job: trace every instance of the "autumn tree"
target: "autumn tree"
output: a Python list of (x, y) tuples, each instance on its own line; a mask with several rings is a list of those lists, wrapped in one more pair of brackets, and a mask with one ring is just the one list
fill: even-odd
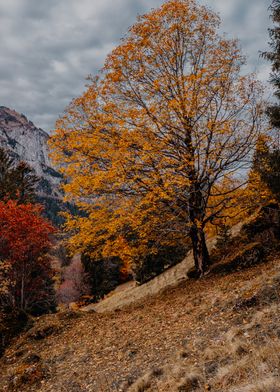
[(68, 304), (77, 301), (81, 298), (82, 295), (87, 295), (89, 292), (89, 287), (87, 284), (87, 276), (85, 272), (84, 267), (79, 256), (75, 256), (71, 261), (69, 265), (64, 268), (62, 275), (61, 283), (57, 290), (58, 303)]
[(232, 205), (235, 192), (245, 184), (244, 174), (251, 161), (251, 155), (258, 136), (264, 130), (263, 115), (262, 88), (252, 75), (240, 75), (244, 60), (237, 41), (228, 39), (218, 34), (220, 20), (216, 14), (192, 0), (169, 0), (160, 7), (143, 16), (131, 27), (119, 46), (108, 56), (103, 70), (99, 76), (91, 79), (87, 91), (80, 97), (74, 100), (58, 123), (51, 141), (55, 160), (60, 163), (68, 182), (65, 188), (68, 198), (74, 200), (87, 215), (83, 217), (69, 217), (65, 227), (72, 233), (70, 244), (74, 250), (90, 249), (92, 256), (116, 256), (127, 258), (144, 253), (158, 243), (163, 247), (182, 242), (191, 236), (195, 266), (201, 276), (207, 269), (210, 261), (205, 238), (205, 228), (208, 223), (227, 214), (226, 210), (228, 203)]
[(51, 235), (54, 231), (53, 227), (41, 217), (41, 207), (30, 204), (19, 204), (15, 201), (11, 200), (5, 203), (0, 201), (0, 225), (1, 229), (0, 236), (0, 307), (17, 308), (26, 311), (30, 311), (39, 314), (49, 309), (53, 309), (55, 304), (50, 259), (47, 254), (51, 245)]

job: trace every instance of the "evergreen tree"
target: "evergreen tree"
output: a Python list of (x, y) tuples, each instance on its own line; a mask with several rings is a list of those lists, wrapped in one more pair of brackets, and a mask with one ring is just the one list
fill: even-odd
[(39, 179), (36, 175), (34, 169), (30, 168), (28, 164), (22, 161), (17, 163), (3, 148), (0, 148), (0, 200), (7, 200), (11, 199), (16, 200), (20, 203), (25, 203), (34, 202), (36, 197), (35, 187)]
[(267, 156), (266, 158), (265, 165), (264, 165), (260, 167), (260, 175), (262, 180), (268, 187), (277, 201), (280, 202), (280, 151), (279, 149), (275, 149), (271, 151), (270, 151)]
[(249, 187), (251, 197), (258, 201), (259, 205), (268, 203), (274, 200), (280, 201), (280, 150), (269, 146), (265, 138), (261, 137), (258, 140), (254, 154), (252, 166), (249, 175)]
[[(273, 0), (270, 7), (272, 20), (274, 24), (273, 28), (269, 29), (270, 43), (269, 41), (270, 51), (261, 53), (263, 57), (272, 63), (272, 71), (270, 77), (270, 81), (275, 89), (274, 94), (278, 102), (268, 107), (267, 112), (270, 119), (271, 125), (277, 128), (280, 128), (280, 106), (279, 102), (280, 98), (280, 0)], [(276, 199), (280, 202), (280, 153), (279, 144), (271, 149), (266, 148), (266, 151), (262, 151), (261, 156), (257, 163), (255, 159), (256, 168), (260, 175), (261, 179), (268, 187)]]
[[(262, 55), (263, 57), (272, 63), (272, 72), (270, 76), (270, 82), (274, 85), (275, 89), (275, 95), (278, 100), (280, 99), (280, 0), (273, 0), (270, 8), (272, 13), (271, 14), (272, 19), (274, 23), (274, 27), (269, 30), (270, 41), (269, 44), (271, 51), (263, 52)], [(272, 125), (280, 129), (280, 106), (278, 102), (268, 107), (267, 111)]]
[(0, 148), (0, 200), (4, 199), (8, 196), (11, 191), (12, 186), (11, 181), (11, 177), (10, 173), (12, 172), (13, 168), (13, 160), (6, 152), (3, 148)]
[(21, 160), (11, 172), (12, 180), (15, 193), (13, 198), (17, 199), (19, 203), (23, 203), (34, 202), (36, 199), (36, 193), (35, 191), (36, 185), (39, 180), (35, 173), (34, 169), (30, 168), (28, 164), (22, 161)]
[(225, 223), (222, 223), (218, 228), (218, 232), (216, 246), (217, 249), (224, 249), (230, 243), (232, 234), (231, 231), (231, 227)]

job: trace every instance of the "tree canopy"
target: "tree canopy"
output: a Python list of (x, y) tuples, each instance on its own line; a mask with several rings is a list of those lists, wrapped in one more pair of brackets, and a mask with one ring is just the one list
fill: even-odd
[[(280, 22), (280, 0), (273, 0), (270, 7), (272, 20), (274, 23), (274, 27), (269, 29), (270, 43), (269, 41), (270, 51), (262, 52), (262, 56), (272, 63), (272, 71), (270, 77), (270, 81), (275, 88), (275, 95), (278, 101), (280, 98), (280, 38), (279, 34)], [(280, 107), (278, 103), (268, 106), (268, 114), (270, 118), (272, 125), (278, 128), (280, 127)]]
[(119, 46), (108, 56), (102, 72), (96, 77), (91, 77), (86, 93), (73, 101), (57, 124), (57, 128), (51, 139), (54, 159), (60, 164), (68, 182), (65, 186), (66, 195), (87, 213), (84, 217), (68, 217), (66, 227), (72, 234), (70, 244), (74, 250), (85, 250), (94, 257), (119, 257), (129, 259), (148, 252), (156, 252), (158, 248), (175, 244), (185, 244), (189, 236), (192, 241), (195, 265), (199, 274), (203, 274), (209, 266), (209, 256), (205, 239), (205, 228), (208, 223), (227, 215), (227, 208), (233, 205), (235, 194), (246, 182), (244, 172), (249, 167), (254, 146), (260, 133), (265, 131), (264, 116), (263, 88), (253, 75), (244, 76), (241, 72), (245, 60), (240, 51), (238, 42), (218, 35), (220, 20), (216, 14), (192, 0), (171, 0), (147, 14), (139, 17), (137, 22), (131, 27)]
[(55, 305), (55, 297), (53, 289), (52, 274), (50, 259), (47, 254), (51, 246), (51, 236), (54, 232), (54, 228), (41, 217), (41, 207), (31, 204), (18, 204), (15, 200), (10, 200), (6, 202), (0, 201), (0, 225), (1, 229), (0, 242), (0, 307), (19, 308), (26, 311), (34, 311), (39, 314), (45, 310), (53, 309)]

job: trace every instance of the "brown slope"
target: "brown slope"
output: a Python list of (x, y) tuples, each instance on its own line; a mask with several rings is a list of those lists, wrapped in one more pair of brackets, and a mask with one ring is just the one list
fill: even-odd
[[(51, 392), (74, 391), (124, 391), (138, 379), (138, 383), (130, 387), (132, 391), (178, 391), (205, 390), (230, 391), (237, 385), (236, 391), (241, 391), (241, 385), (252, 383), (253, 375), (249, 378), (249, 371), (242, 373), (236, 371), (237, 378), (226, 379), (232, 370), (223, 368), (234, 363), (238, 364), (249, 352), (240, 350), (240, 356), (229, 346), (228, 337), (233, 329), (245, 333), (244, 326), (248, 326), (257, 311), (263, 311), (266, 307), (279, 305), (279, 282), (271, 277), (279, 275), (278, 265), (279, 257), (274, 257), (269, 262), (245, 270), (226, 275), (208, 276), (201, 280), (183, 282), (177, 287), (170, 289), (151, 298), (147, 298), (141, 303), (110, 313), (98, 314), (94, 312), (51, 315), (40, 318), (33, 329), (16, 341), (1, 361), (0, 390)], [(256, 329), (259, 335), (263, 333), (266, 340), (275, 339), (275, 345), (279, 343), (273, 331), (277, 330), (278, 316), (273, 319), (270, 312), (267, 321)], [(192, 366), (199, 374), (193, 383), (180, 386), (180, 373), (183, 378)], [(254, 339), (256, 335), (250, 332), (246, 342), (248, 349), (256, 352)], [(212, 366), (207, 351), (210, 346), (215, 358)], [(152, 369), (156, 370), (143, 381), (140, 377)], [(218, 376), (215, 367), (226, 373)], [(264, 369), (265, 376), (270, 375), (271, 370)], [(273, 325), (270, 337), (268, 330), (269, 324)], [(278, 391), (278, 389), (265, 389), (261, 391)], [(260, 390), (250, 388), (250, 392)], [(265, 290), (271, 286), (273, 291)], [(273, 360), (271, 366), (275, 366)]]

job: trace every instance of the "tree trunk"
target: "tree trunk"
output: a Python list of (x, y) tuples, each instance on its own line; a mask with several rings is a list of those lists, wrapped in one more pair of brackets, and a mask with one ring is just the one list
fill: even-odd
[[(207, 270), (210, 263), (210, 259), (205, 238), (203, 222), (205, 215), (205, 202), (203, 198), (202, 188), (201, 184), (197, 180), (193, 180), (193, 183), (190, 189), (189, 211), (189, 215), (190, 219), (192, 225), (190, 230), (190, 234), (192, 242), (194, 260), (196, 271), (199, 276), (203, 276)], [(195, 173), (192, 174), (192, 179), (196, 177)]]
[(194, 260), (196, 271), (202, 277), (207, 270), (210, 263), (210, 258), (206, 243), (203, 225), (203, 221), (205, 216), (206, 202), (203, 194), (207, 193), (207, 187), (199, 181), (195, 165), (195, 149), (192, 142), (193, 127), (191, 118), (185, 115), (185, 140), (184, 140), (190, 163), (190, 167), (188, 175), (191, 184), (189, 191), (189, 202), (188, 209), (190, 221), (192, 225), (190, 230), (190, 234), (192, 242)]
[(210, 262), (209, 252), (208, 251), (204, 232), (202, 228), (198, 228), (197, 226), (193, 225), (190, 232), (192, 243), (195, 266), (196, 270), (199, 275), (199, 276), (203, 276), (207, 270), (209, 266)]
[(23, 263), (22, 269), (21, 284), (20, 304), (20, 309), (23, 310), (24, 308), (24, 292), (25, 286), (24, 288), (25, 278), (25, 267)]

